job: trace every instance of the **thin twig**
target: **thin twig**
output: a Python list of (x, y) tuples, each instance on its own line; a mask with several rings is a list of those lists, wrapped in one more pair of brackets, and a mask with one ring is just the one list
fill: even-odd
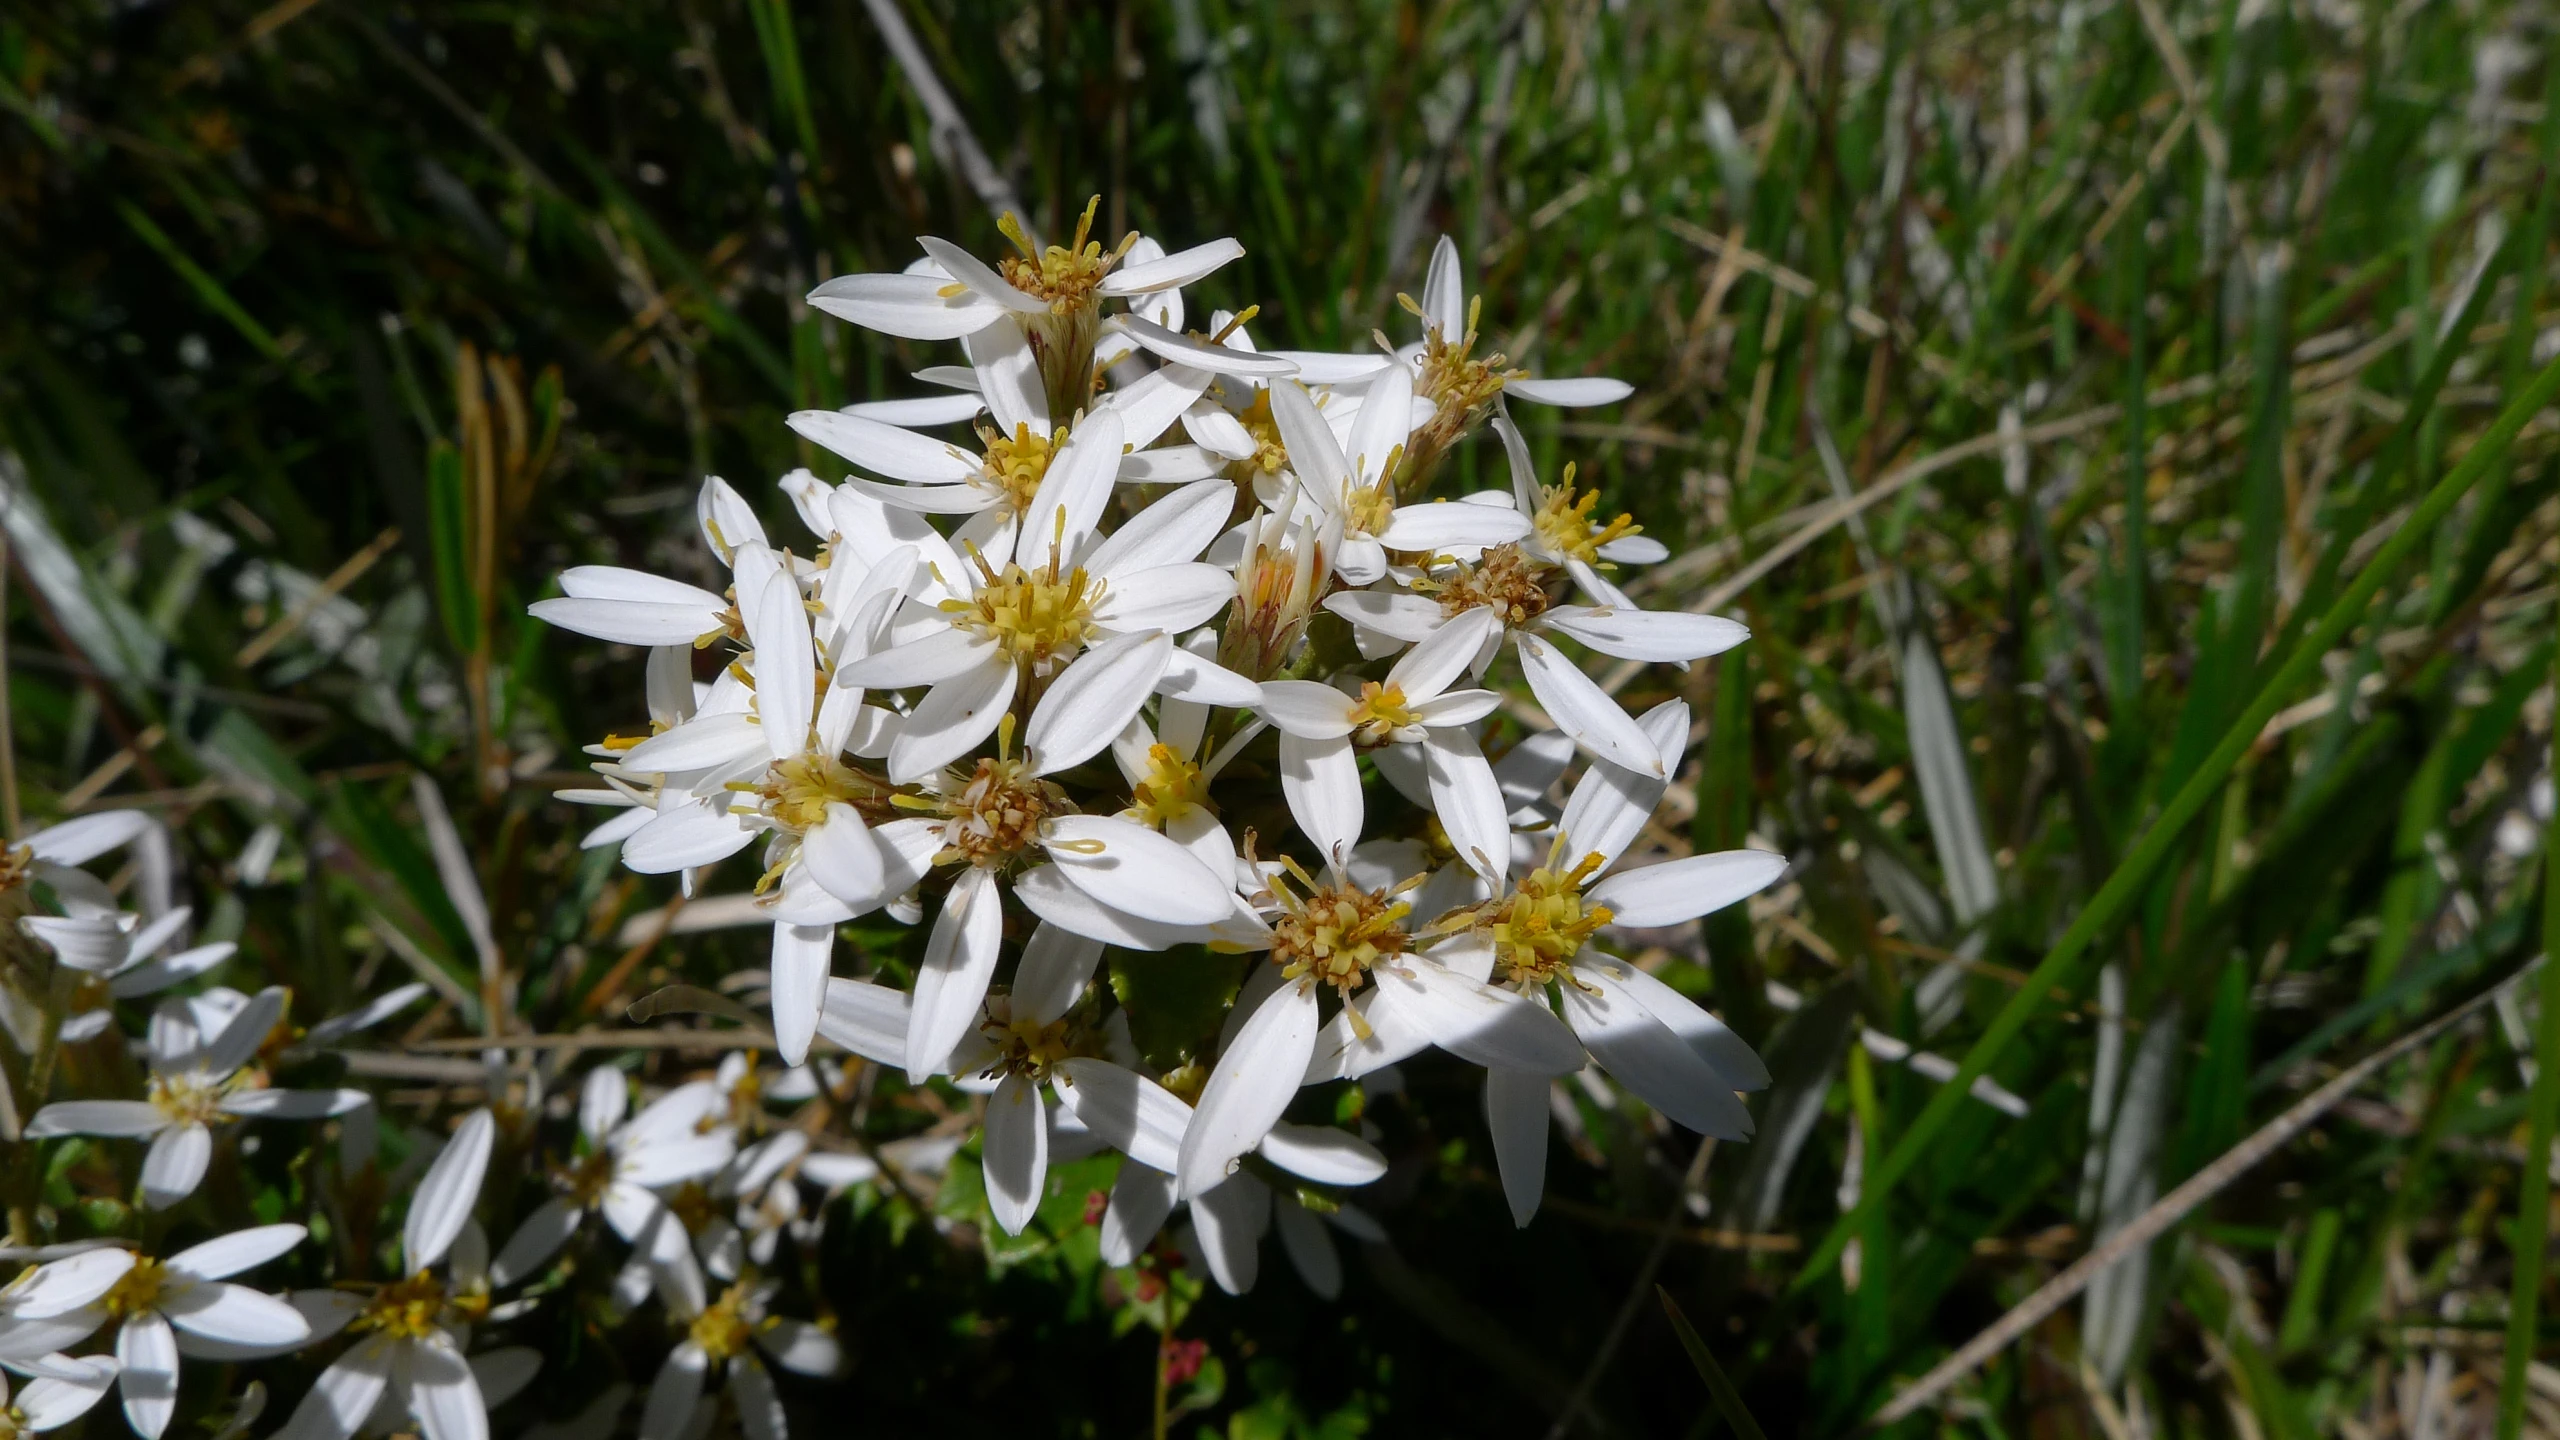
[(929, 142), (939, 158), (956, 168), (971, 189), (994, 216), (1014, 215), (1036, 247), (1039, 242), (1024, 207), (1001, 171), (993, 164), (940, 79), (895, 0), (864, 0), (864, 5), (929, 121)]
[(2487, 1005), (2530, 971), (2529, 967), (2357, 1062), (2244, 1139), (2075, 1262), (1888, 1402), (1869, 1422), (1869, 1429), (1883, 1428), (1911, 1415), (2078, 1295), (2095, 1277), (2128, 1254), (2167, 1231), (2329, 1111), (2383, 1067), (2418, 1048)]

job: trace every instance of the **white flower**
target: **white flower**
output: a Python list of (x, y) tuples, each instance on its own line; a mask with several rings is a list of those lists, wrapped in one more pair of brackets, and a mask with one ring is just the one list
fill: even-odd
[(1347, 854), (1333, 863), (1329, 883), (1320, 885), (1289, 862), (1283, 863), (1308, 893), (1299, 895), (1276, 873), (1269, 888), (1280, 914), (1273, 924), (1270, 966), (1257, 968), (1236, 998), (1227, 1035), (1185, 1133), (1174, 1174), (1182, 1197), (1203, 1195), (1227, 1179), (1239, 1157), (1266, 1141), (1300, 1085), (1317, 1076), (1318, 985), (1331, 985), (1347, 1003), (1383, 1004), (1429, 1033), (1432, 1042), (1476, 1063), (1548, 1074), (1571, 1072), (1583, 1063), (1581, 1049), (1551, 1011), (1516, 992), (1496, 989), (1418, 953), (1417, 933), (1404, 923), (1412, 908), (1402, 895), (1423, 885), (1420, 875), (1395, 887), (1361, 886), (1346, 875)]
[(487, 1409), (529, 1381), (539, 1362), (539, 1353), (515, 1347), (465, 1359), (472, 1325), (490, 1313), (486, 1242), (470, 1219), (495, 1141), (492, 1113), (482, 1108), (468, 1114), (414, 1189), (402, 1236), (402, 1269), (407, 1278), (363, 1291), (340, 1289), (297, 1292), (293, 1302), (311, 1322), (315, 1340), (350, 1330), (357, 1338), (322, 1374), (279, 1434), (282, 1440), (347, 1440), (369, 1423), (413, 1418), (427, 1440), (489, 1440)]
[[(226, 1278), (281, 1256), (302, 1242), (308, 1232), (299, 1224), (250, 1227), (183, 1250), (163, 1260), (136, 1257), (125, 1251), (99, 1251), (52, 1264), (107, 1269), (107, 1256), (124, 1257), (113, 1282), (95, 1301), (54, 1318), (0, 1329), (0, 1354), (48, 1331), (78, 1329), (82, 1338), (110, 1320), (120, 1321), (115, 1346), (124, 1413), (136, 1434), (158, 1440), (175, 1409), (180, 1356), (218, 1361), (279, 1354), (308, 1342), (312, 1331), (303, 1315), (281, 1298), (227, 1282)], [(94, 1282), (94, 1272), (78, 1283)]]
[[(1259, 1244), (1277, 1216), (1284, 1247), (1302, 1278), (1322, 1299), (1336, 1298), (1341, 1280), (1340, 1260), (1325, 1232), (1328, 1223), (1366, 1242), (1382, 1243), (1386, 1237), (1374, 1220), (1348, 1204), (1320, 1217), (1288, 1192), (1278, 1193), (1257, 1174), (1238, 1173), (1188, 1200), (1191, 1238), (1212, 1279), (1229, 1294), (1244, 1294), (1257, 1283)], [(1330, 1188), (1355, 1188), (1373, 1183), (1387, 1172), (1386, 1158), (1359, 1136), (1331, 1127), (1282, 1123), (1274, 1126), (1255, 1148), (1261, 1159), (1279, 1171)], [(1100, 1256), (1107, 1265), (1132, 1264), (1171, 1215), (1179, 1199), (1173, 1175), (1134, 1158), (1120, 1169), (1100, 1224)]]
[(203, 974), (236, 953), (236, 943), (227, 941), (192, 947), (162, 958), (161, 954), (191, 920), (191, 908), (182, 906), (137, 929), (126, 942), (123, 961), (86, 981), (74, 999), (75, 1008), (62, 1022), (59, 1039), (66, 1044), (80, 1043), (103, 1033), (114, 1020), (113, 1000), (138, 998), (157, 993)]
[[(1575, 786), (1545, 858), (1489, 901), (1444, 918), (1432, 927), (1450, 935), (1429, 953), (1454, 972), (1489, 979), (1525, 996), (1554, 996), (1573, 1032), (1601, 1069), (1673, 1121), (1700, 1133), (1726, 1139), (1748, 1138), (1753, 1122), (1734, 1092), (1765, 1086), (1769, 1074), (1753, 1051), (1712, 1015), (1652, 975), (1595, 947), (1597, 932), (1610, 925), (1644, 928), (1683, 923), (1745, 898), (1774, 882), (1786, 869), (1784, 856), (1749, 850), (1696, 855), (1611, 873), (1662, 794), (1663, 781), (1596, 763)], [(1486, 1109), (1507, 1197), (1520, 1225), (1533, 1215), (1542, 1189), (1549, 1071), (1490, 1062)], [(1367, 1013), (1371, 1037), (1343, 1040), (1335, 1073), (1356, 1077), (1419, 1048), (1420, 1028), (1384, 1017), (1373, 1003)], [(1686, 705), (1670, 701), (1647, 715), (1646, 723), (1673, 752), (1687, 724)]]
[(814, 1324), (766, 1314), (776, 1283), (740, 1282), (707, 1303), (697, 1277), (693, 1290), (674, 1287), (668, 1298), (676, 1319), (686, 1325), (685, 1335), (668, 1354), (650, 1388), (639, 1425), (640, 1440), (677, 1440), (702, 1433), (711, 1423), (703, 1408), (719, 1402), (704, 1393), (712, 1369), (723, 1371), (727, 1394), (747, 1440), (786, 1440), (785, 1416), (758, 1350), (787, 1371), (817, 1377), (835, 1376), (844, 1366), (843, 1350), (834, 1335)]
[(1428, 555), (1451, 550), (1476, 551), (1528, 535), (1530, 520), (1497, 491), (1451, 503), (1398, 504), (1399, 489), (1407, 485), (1406, 454), (1414, 402), (1411, 376), (1396, 368), (1375, 381), (1354, 419), (1347, 445), (1340, 443), (1304, 387), (1293, 381), (1277, 383), (1271, 389), (1272, 410), (1292, 468), (1309, 497), (1341, 521), (1342, 537), (1335, 568), (1349, 585), (1368, 585), (1387, 575), (1389, 551)]
[(0, 1434), (40, 1433), (66, 1426), (81, 1417), (96, 1405), (117, 1373), (117, 1361), (104, 1355), (77, 1359), (54, 1355), (42, 1374), (30, 1381), (12, 1397), (5, 1376), (0, 1376)]
[(264, 1073), (251, 1064), (285, 1010), (287, 992), (272, 986), (251, 999), (209, 1040), (186, 1005), (168, 1001), (154, 1014), (147, 1043), (149, 1098), (141, 1101), (95, 1100), (56, 1102), (40, 1109), (25, 1131), (31, 1139), (75, 1134), (152, 1139), (142, 1168), (141, 1189), (146, 1206), (163, 1210), (190, 1195), (205, 1173), (212, 1152), (212, 1124), (248, 1117), (316, 1119), (338, 1115), (370, 1102), (365, 1092), (353, 1090), (311, 1091), (268, 1089)]
[(545, 1203), (524, 1220), (490, 1266), (491, 1283), (505, 1285), (532, 1275), (574, 1235), (589, 1212), (600, 1214), (615, 1233), (647, 1255), (684, 1246), (684, 1231), (670, 1217), (656, 1191), (710, 1174), (729, 1162), (736, 1150), (733, 1132), (722, 1123), (722, 1098), (716, 1087), (699, 1081), (671, 1090), (626, 1122), (628, 1090), (623, 1072), (608, 1066), (591, 1070), (582, 1088), (576, 1119), (587, 1153), (555, 1176), (565, 1193)]
[(1485, 689), (1451, 690), (1499, 628), (1495, 616), (1480, 610), (1462, 613), (1405, 652), (1381, 681), (1364, 681), (1357, 696), (1318, 681), (1264, 681), (1259, 712), (1282, 732), (1279, 749), (1283, 788), (1293, 816), (1321, 853), (1338, 863), (1357, 844), (1366, 809), (1356, 750), (1394, 744), (1421, 745), (1427, 762), (1431, 806), (1460, 856), (1491, 878), (1509, 862), (1509, 831), (1499, 786), (1469, 727), (1496, 708), (1499, 697)]

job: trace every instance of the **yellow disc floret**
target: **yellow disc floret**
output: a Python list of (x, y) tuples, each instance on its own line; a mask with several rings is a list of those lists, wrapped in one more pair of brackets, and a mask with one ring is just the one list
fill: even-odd
[(1563, 572), (1528, 556), (1517, 543), (1507, 543), (1487, 548), (1476, 565), (1457, 564), (1449, 574), (1415, 584), (1415, 588), (1436, 594), (1444, 617), (1454, 617), (1472, 608), (1492, 608), (1506, 627), (1517, 628), (1538, 617), (1554, 603), (1556, 593), (1550, 586)]
[(109, 1290), (100, 1302), (112, 1316), (125, 1317), (156, 1309), (167, 1283), (167, 1270), (162, 1261), (142, 1256)]
[(747, 1311), (749, 1297), (748, 1286), (743, 1281), (726, 1289), (720, 1297), (690, 1323), (689, 1337), (715, 1366), (745, 1352), (756, 1332), (768, 1325), (749, 1318)]
[(1474, 924), (1488, 936), (1511, 983), (1524, 989), (1559, 978), (1595, 932), (1610, 922), (1613, 913), (1605, 906), (1591, 903), (1581, 894), (1583, 885), (1606, 863), (1606, 856), (1590, 852), (1569, 869), (1560, 868), (1566, 840), (1559, 835), (1545, 864), (1520, 880), (1513, 893), (1477, 907)]
[(1044, 677), (1061, 668), (1098, 633), (1091, 614), (1104, 592), (1104, 584), (1081, 568), (1063, 572), (1055, 552), (1043, 570), (1032, 571), (1011, 563), (999, 571), (973, 551), (983, 579), (973, 597), (939, 602), (955, 627), (993, 640), (1029, 677)]
[(1421, 717), (1398, 684), (1364, 681), (1359, 699), (1350, 713), (1354, 743), (1366, 747), (1382, 745), (1421, 725)]
[(731, 790), (756, 795), (760, 812), (784, 832), (798, 836), (824, 822), (831, 803), (849, 804), (872, 823), (881, 823), (895, 816), (890, 799), (894, 789), (883, 778), (831, 756), (806, 754), (773, 763), (760, 781), (731, 783)]
[(1590, 518), (1599, 498), (1596, 491), (1584, 490), (1577, 499), (1574, 483), (1575, 466), (1568, 461), (1557, 487), (1541, 487), (1542, 501), (1532, 520), (1542, 545), (1555, 554), (1599, 565), (1597, 550), (1615, 540), (1640, 533), (1642, 528), (1626, 512), (1601, 525)]
[(966, 782), (941, 800), (939, 807), (948, 818), (943, 830), (944, 849), (936, 856), (936, 863), (966, 862), (984, 867), (998, 867), (1024, 855), (1037, 844), (1043, 824), (1054, 816), (1075, 812), (1063, 788), (1034, 774), (1027, 760), (981, 757)]
[(1207, 806), (1207, 783), (1199, 766), (1175, 752), (1170, 746), (1160, 743), (1149, 747), (1147, 776), (1133, 786), (1133, 803), (1127, 814), (1138, 822), (1159, 830)]
[(424, 1269), (407, 1279), (380, 1287), (362, 1313), (349, 1325), (352, 1330), (378, 1332), (393, 1338), (418, 1340), (428, 1338), (440, 1329), (448, 1298), (443, 1285)]
[(998, 228), (1022, 253), (999, 261), (1001, 276), (1024, 294), (1049, 302), (1054, 312), (1091, 306), (1096, 289), (1122, 259), (1136, 238), (1134, 231), (1114, 249), (1106, 252), (1096, 240), (1089, 239), (1099, 203), (1099, 195), (1090, 198), (1069, 244), (1035, 249), (1017, 217), (1008, 212), (999, 219)]
[(1028, 423), (1018, 423), (1010, 438), (991, 427), (981, 427), (979, 432), (985, 448), (981, 469), (982, 482), (1002, 494), (1001, 506), (1009, 513), (1018, 514), (1028, 509), (1059, 448), (1066, 442), (1068, 431), (1062, 427), (1046, 437), (1036, 433)]
[(1410, 904), (1386, 890), (1369, 890), (1345, 883), (1319, 887), (1294, 866), (1290, 867), (1310, 889), (1303, 899), (1275, 876), (1271, 890), (1285, 912), (1273, 925), (1272, 961), (1282, 966), (1283, 977), (1331, 985), (1347, 998), (1377, 968), (1391, 964), (1412, 949), (1413, 939), (1401, 923), (1411, 910)]

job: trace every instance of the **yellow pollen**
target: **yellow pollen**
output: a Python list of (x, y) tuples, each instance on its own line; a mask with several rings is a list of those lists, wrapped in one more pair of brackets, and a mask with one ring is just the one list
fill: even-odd
[(1148, 775), (1134, 786), (1132, 812), (1139, 821), (1159, 830), (1207, 805), (1207, 783), (1197, 765), (1177, 754), (1171, 747), (1160, 743), (1150, 746)]
[(1400, 923), (1410, 912), (1410, 904), (1385, 892), (1349, 886), (1310, 887), (1310, 893), (1302, 899), (1276, 876), (1271, 889), (1285, 912), (1274, 925), (1271, 957), (1287, 979), (1307, 978), (1334, 987), (1346, 998), (1366, 980), (1370, 971), (1393, 962), (1411, 949), (1412, 938)]
[(744, 1353), (757, 1329), (764, 1328), (746, 1317), (747, 1286), (742, 1283), (728, 1287), (720, 1298), (692, 1321), (689, 1330), (690, 1337), (712, 1363), (717, 1364)]
[(408, 1279), (383, 1286), (349, 1328), (360, 1331), (375, 1331), (394, 1338), (425, 1339), (437, 1332), (448, 1301), (444, 1287), (427, 1271), (421, 1270)]
[(230, 1119), (219, 1108), (226, 1086), (200, 1072), (187, 1072), (176, 1075), (153, 1075), (149, 1083), (146, 1100), (165, 1118), (175, 1124), (210, 1124)]
[(1474, 608), (1493, 608), (1506, 627), (1518, 628), (1544, 613), (1555, 601), (1550, 583), (1561, 578), (1563, 572), (1557, 567), (1531, 559), (1517, 544), (1508, 543), (1488, 548), (1476, 565), (1459, 564), (1445, 577), (1417, 582), (1415, 589), (1437, 594), (1444, 617), (1452, 617)]
[(1066, 441), (1068, 431), (1062, 427), (1046, 438), (1034, 433), (1028, 423), (1018, 423), (1011, 438), (990, 427), (981, 427), (980, 434), (986, 450), (980, 471), (984, 480), (1002, 492), (1005, 506), (1014, 514), (1028, 509), (1057, 451)]
[(954, 626), (995, 641), (1031, 677), (1045, 677), (1064, 665), (1098, 632), (1091, 615), (1104, 591), (1104, 584), (1079, 567), (1061, 576), (1054, 551), (1050, 563), (1038, 573), (1010, 563), (999, 573), (981, 556), (975, 556), (984, 580), (974, 597), (940, 602)]
[[(1346, 498), (1345, 527), (1352, 533), (1374, 536), (1384, 531), (1392, 520), (1396, 508), (1391, 477), (1372, 487), (1351, 489)], [(1401, 458), (1402, 451), (1400, 446), (1391, 456), (1389, 476)]]
[(1355, 744), (1372, 747), (1388, 743), (1400, 732), (1419, 725), (1421, 720), (1417, 710), (1410, 705), (1401, 687), (1391, 683), (1363, 681), (1360, 698), (1350, 714)]
[(1547, 863), (1522, 879), (1512, 895), (1479, 906), (1477, 924), (1487, 932), (1511, 983), (1525, 988), (1559, 978), (1590, 937), (1612, 919), (1609, 908), (1585, 901), (1580, 888), (1606, 863), (1604, 855), (1589, 852), (1569, 870), (1559, 869), (1566, 841), (1560, 835), (1551, 849)]
[(788, 834), (799, 835), (825, 821), (830, 803), (841, 802), (851, 805), (870, 823), (883, 823), (896, 815), (890, 799), (893, 791), (885, 779), (830, 756), (804, 755), (773, 763), (759, 782), (732, 782), (730, 789), (758, 796), (760, 811)]
[(1049, 817), (1075, 812), (1063, 788), (1032, 774), (1028, 762), (1015, 758), (981, 758), (967, 783), (957, 793), (944, 797), (941, 808), (948, 818), (943, 830), (944, 850), (936, 857), (939, 864), (961, 861), (988, 867), (1001, 865), (1029, 851), (1037, 843), (1041, 826)]
[(1574, 464), (1567, 463), (1559, 485), (1542, 488), (1542, 502), (1532, 519), (1540, 540), (1552, 552), (1598, 565), (1597, 550), (1615, 540), (1642, 532), (1630, 514), (1622, 513), (1604, 525), (1590, 519), (1599, 497), (1596, 491), (1585, 491), (1576, 499)]
[(1245, 462), (1255, 472), (1275, 475), (1287, 467), (1287, 452), (1271, 408), (1270, 391), (1265, 389), (1257, 391), (1251, 404), (1236, 417), (1257, 445), (1256, 453)]
[(111, 1315), (119, 1317), (130, 1316), (157, 1308), (166, 1280), (166, 1267), (161, 1261), (145, 1257), (136, 1259), (135, 1263), (102, 1298), (101, 1302)]
[(1069, 1022), (1063, 1018), (1043, 1024), (1024, 1018), (1003, 1018), (1011, 1013), (1009, 1000), (1001, 996), (990, 1002), (990, 1021), (981, 1028), (1000, 1053), (986, 1071), (991, 1075), (1018, 1074), (1037, 1082), (1045, 1082), (1055, 1066), (1075, 1052)]
[(1071, 243), (1035, 251), (1017, 217), (1009, 212), (1000, 218), (998, 228), (1022, 254), (1001, 259), (998, 267), (1003, 278), (1025, 294), (1050, 302), (1053, 312), (1089, 307), (1098, 286), (1118, 264), (1136, 238), (1134, 231), (1110, 252), (1089, 237), (1099, 202), (1099, 195), (1092, 197), (1079, 220)]

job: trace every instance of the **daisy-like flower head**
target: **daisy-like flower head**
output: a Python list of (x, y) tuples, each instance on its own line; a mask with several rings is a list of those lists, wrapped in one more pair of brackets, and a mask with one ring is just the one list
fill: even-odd
[(494, 1316), (486, 1239), (471, 1218), (490, 1158), (497, 1126), (489, 1109), (468, 1114), (416, 1184), (401, 1237), (403, 1278), (380, 1284), (298, 1292), (293, 1298), (319, 1341), (346, 1332), (353, 1340), (315, 1383), (280, 1433), (284, 1440), (347, 1440), (364, 1427), (392, 1428), (405, 1417), (429, 1440), (489, 1440), (488, 1410), (531, 1381), (540, 1353), (519, 1347), (469, 1355), (473, 1328)]
[(38, 1111), (25, 1131), (32, 1139), (74, 1134), (151, 1139), (141, 1171), (141, 1197), (151, 1209), (164, 1209), (191, 1195), (211, 1162), (213, 1126), (248, 1117), (318, 1119), (341, 1115), (370, 1101), (358, 1090), (303, 1091), (270, 1089), (258, 1055), (285, 1014), (288, 992), (272, 986), (246, 1002), (209, 1036), (190, 1006), (166, 1001), (152, 1017), (147, 1046), (150, 1080), (147, 1100), (81, 1100), (50, 1103)]
[(584, 1153), (552, 1174), (559, 1193), (525, 1219), (489, 1268), (492, 1282), (502, 1286), (531, 1276), (566, 1244), (590, 1213), (601, 1215), (611, 1229), (645, 1256), (684, 1246), (684, 1229), (667, 1216), (658, 1191), (709, 1175), (728, 1163), (736, 1151), (734, 1132), (725, 1122), (723, 1099), (715, 1085), (699, 1081), (668, 1091), (627, 1122), (628, 1088), (622, 1072), (609, 1066), (591, 1071), (581, 1089), (577, 1118)]
[[(765, 1359), (795, 1373), (824, 1378), (844, 1369), (843, 1349), (832, 1332), (813, 1324), (772, 1315), (767, 1310), (779, 1285), (769, 1281), (742, 1280), (713, 1297), (703, 1292), (697, 1275), (691, 1285), (670, 1286), (669, 1305), (685, 1334), (669, 1353), (651, 1386), (640, 1422), (641, 1440), (676, 1440), (708, 1431), (715, 1417), (702, 1412), (726, 1398), (748, 1440), (786, 1440), (785, 1419)], [(726, 1381), (722, 1396), (705, 1394), (715, 1371)]]
[(1331, 580), (1344, 526), (1340, 515), (1307, 499), (1294, 483), (1280, 490), (1271, 509), (1255, 513), (1220, 543), (1234, 540), (1235, 601), (1227, 616), (1217, 653), (1220, 665), (1258, 681), (1271, 679), (1290, 661)]
[(1412, 378), (1398, 368), (1373, 381), (1345, 440), (1339, 440), (1305, 388), (1292, 380), (1273, 384), (1272, 406), (1292, 468), (1310, 497), (1340, 520), (1343, 536), (1334, 569), (1348, 585), (1368, 585), (1386, 576), (1392, 553), (1423, 557), (1454, 549), (1472, 551), (1521, 538), (1530, 532), (1530, 520), (1497, 491), (1451, 503), (1404, 504), (1399, 496), (1421, 494), (1421, 487), (1408, 482), (1415, 397)]

